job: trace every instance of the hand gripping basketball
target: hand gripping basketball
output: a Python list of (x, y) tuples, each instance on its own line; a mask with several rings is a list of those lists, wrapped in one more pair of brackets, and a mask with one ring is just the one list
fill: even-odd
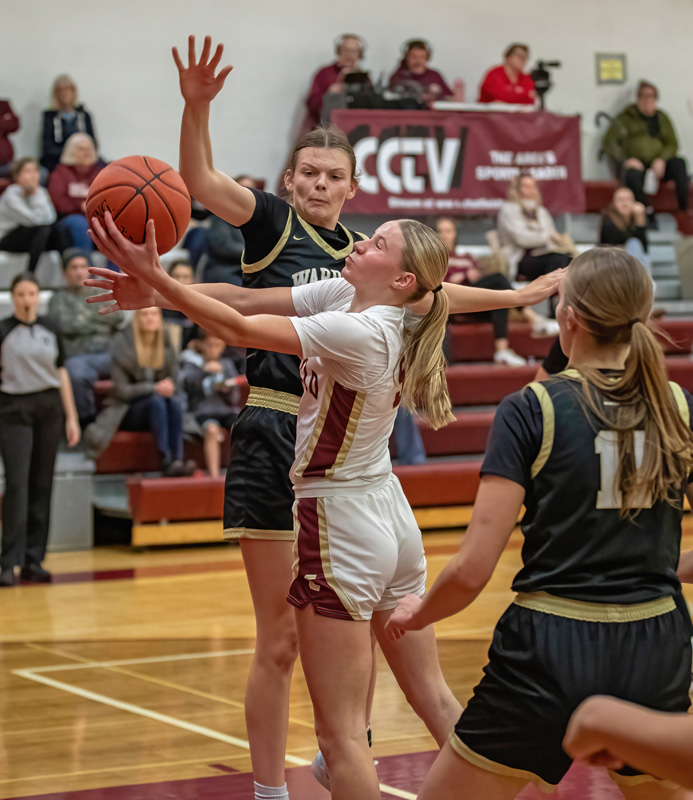
[(181, 92), (186, 103), (192, 105), (202, 105), (210, 103), (222, 88), (226, 78), (234, 67), (226, 66), (219, 73), (215, 74), (223, 53), (223, 44), (218, 44), (211, 60), (209, 60), (212, 42), (210, 35), (205, 37), (200, 59), (196, 62), (195, 45), (195, 37), (191, 35), (188, 39), (188, 67), (184, 66), (176, 46), (171, 49), (179, 74)]
[(149, 284), (155, 279), (157, 272), (163, 272), (158, 256), (154, 220), (148, 220), (146, 228), (146, 238), (144, 244), (136, 244), (124, 237), (114, 222), (110, 211), (106, 211), (104, 218), (105, 227), (96, 216), (91, 218), (90, 236), (100, 251), (111, 261), (117, 265), (129, 276)]

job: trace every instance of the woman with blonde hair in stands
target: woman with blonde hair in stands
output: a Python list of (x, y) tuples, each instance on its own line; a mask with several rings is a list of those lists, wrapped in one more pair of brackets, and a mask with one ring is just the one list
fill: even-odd
[[(482, 476), (471, 523), (460, 550), (443, 571), (426, 597), (407, 596), (390, 618), (391, 634), (405, 637), (469, 606), (489, 580), (524, 504), (522, 566), (512, 585), (517, 597), (497, 624), (483, 677), (426, 780), (419, 800), (474, 798), (512, 800), (530, 780), (544, 791), (552, 792), (572, 763), (562, 744), (573, 711), (590, 695), (607, 694), (660, 711), (685, 713), (689, 707), (692, 625), (682, 594), (677, 568), (680, 554), (683, 491), (693, 500), (689, 476), (693, 467), (692, 396), (675, 383), (668, 383), (660, 346), (646, 324), (652, 307), (653, 285), (644, 267), (623, 250), (596, 248), (577, 257), (566, 272), (557, 311), (562, 349), (569, 355), (571, 369), (505, 398), (496, 413), (481, 471)], [(627, 800), (682, 800), (692, 796), (629, 764), (610, 772)]]
[(49, 172), (57, 168), (65, 144), (73, 133), (85, 133), (95, 140), (95, 131), (91, 116), (78, 101), (77, 89), (73, 80), (66, 74), (58, 75), (53, 84), (51, 96), (51, 108), (44, 111), (43, 116), (42, 148), (40, 162)]
[[(160, 298), (229, 343), (299, 356), (304, 390), (298, 410), (296, 456), (291, 472), (296, 498), (294, 514), (296, 564), (288, 598), (295, 607), (302, 662), (314, 706), (319, 744), (326, 760), (333, 798), (380, 798), (378, 782), (364, 729), (371, 678), (371, 626), (405, 695), (441, 746), (460, 708), (442, 678), (432, 629), (403, 644), (384, 638), (384, 627), (398, 597), (425, 592), (425, 561), (419, 529), (391, 467), (387, 444), (399, 403), (421, 410), (436, 429), (452, 421), (441, 345), (450, 304), (441, 284), (447, 269), (447, 250), (439, 237), (424, 224), (408, 220), (385, 223), (370, 240), (358, 242), (344, 264), (343, 277), (294, 287), (251, 292), (245, 305), (243, 289), (237, 297), (246, 316), (171, 279), (160, 266), (156, 253), (153, 222), (149, 226), (145, 246), (126, 241), (107, 214), (107, 234), (95, 219), (92, 224), (101, 250), (132, 278), (147, 283)], [(418, 324), (405, 320), (405, 305), (417, 303), (425, 314)], [(466, 287), (451, 288), (463, 294)]]
[(573, 256), (573, 246), (568, 237), (557, 232), (552, 216), (543, 205), (542, 197), (534, 177), (521, 173), (510, 182), (507, 199), (502, 205), (498, 215), (497, 226), (501, 248), (505, 251), (509, 264), (509, 279), (514, 280), (520, 277), (526, 280), (531, 280), (560, 268), (566, 267)]
[(75, 247), (89, 252), (94, 248), (87, 232), (89, 226), (85, 214), (87, 197), (91, 184), (104, 167), (104, 163), (99, 159), (94, 141), (89, 135), (82, 133), (74, 133), (67, 141), (60, 158), (60, 163), (51, 174), (48, 183), (48, 190), (58, 216), (57, 228), (63, 233), (68, 247)]

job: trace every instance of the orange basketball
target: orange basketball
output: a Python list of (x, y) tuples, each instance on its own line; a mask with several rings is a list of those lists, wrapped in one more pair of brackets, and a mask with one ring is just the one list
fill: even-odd
[(178, 173), (166, 163), (154, 158), (142, 156), (130, 156), (112, 162), (99, 173), (91, 185), (86, 202), (86, 214), (89, 221), (94, 215), (102, 222), (106, 210), (110, 211), (115, 223), (126, 238), (136, 243), (144, 242), (146, 222), (152, 218), (155, 223), (157, 249), (160, 254), (170, 251), (185, 233), (191, 214), (191, 200), (184, 182)]

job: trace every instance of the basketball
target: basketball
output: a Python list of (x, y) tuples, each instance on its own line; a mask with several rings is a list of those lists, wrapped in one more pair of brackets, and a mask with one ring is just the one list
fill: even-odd
[(116, 225), (125, 237), (138, 244), (144, 242), (146, 223), (152, 218), (155, 223), (157, 248), (159, 254), (167, 252), (173, 248), (185, 232), (191, 216), (191, 200), (183, 179), (171, 166), (160, 160), (147, 156), (130, 156), (112, 162), (99, 173), (91, 185), (86, 202), (86, 215), (88, 220), (95, 216), (103, 222), (105, 211), (110, 211)]

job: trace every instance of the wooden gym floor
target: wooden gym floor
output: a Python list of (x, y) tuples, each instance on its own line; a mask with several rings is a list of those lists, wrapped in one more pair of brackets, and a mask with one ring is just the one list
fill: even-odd
[[(46, 797), (75, 800), (143, 800), (147, 798), (194, 798), (201, 800), (252, 800), (252, 782), (243, 715), (244, 689), (254, 643), (253, 614), (239, 550), (231, 545), (135, 553), (125, 548), (101, 548), (88, 552), (51, 555), (46, 563), (56, 577), (52, 586), (27, 585), (0, 591), (0, 798)], [(405, 702), (385, 664), (380, 664), (373, 717), (374, 745), (384, 798), (413, 798), (434, 755), (434, 742)], [(447, 680), (463, 703), (480, 677), (494, 623), (511, 600), (510, 582), (519, 565), (520, 534), (514, 534), (488, 587), (467, 611), (436, 626), (440, 655)], [(316, 749), (310, 702), (299, 665), (293, 683), (287, 762), (289, 787), (295, 800), (320, 800), (330, 796), (312, 780), (308, 767)], [(553, 796), (559, 800), (598, 800), (621, 797), (602, 770), (574, 767)], [(431, 581), (458, 547), (459, 533), (429, 533), (424, 536)], [(693, 519), (686, 517), (685, 547), (693, 547)], [(520, 797), (535, 800), (541, 796), (530, 788)]]

